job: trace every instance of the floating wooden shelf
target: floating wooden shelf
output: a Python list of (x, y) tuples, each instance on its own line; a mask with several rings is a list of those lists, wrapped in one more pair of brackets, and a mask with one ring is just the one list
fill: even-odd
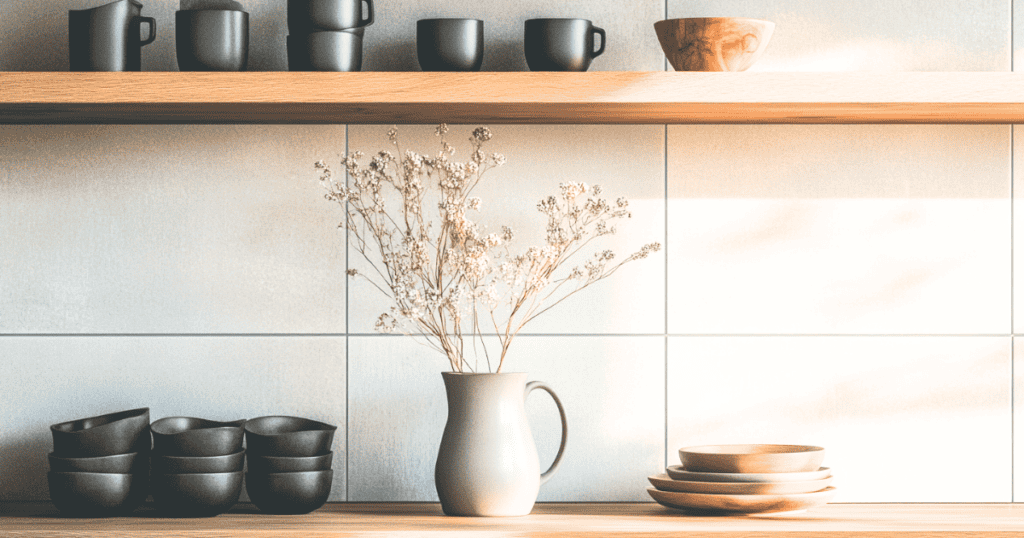
[(222, 73), (141, 72), (136, 73), (0, 72), (0, 124), (49, 124), (96, 123), (100, 124), (331, 123), (384, 124), (476, 123), (667, 124), (740, 123), (1024, 123), (1024, 74), (1003, 72), (815, 73), (755, 73), (609, 72), (567, 73), (505, 72), (457, 73), (388, 72), (326, 73), (272, 72)]
[(56, 517), (57, 511), (49, 504), (0, 504), (0, 535), (7, 537), (64, 538), (70, 536), (197, 537), (215, 536), (221, 538), (264, 536), (314, 538), (358, 536), (421, 536), (454, 537), (463, 536), (512, 537), (613, 537), (634, 536), (653, 537), (780, 538), (807, 538), (821, 536), (907, 538), (1020, 537), (1024, 531), (1024, 506), (1009, 504), (841, 504), (818, 507), (799, 514), (751, 517), (739, 516), (693, 516), (651, 504), (537, 504), (530, 516), (507, 518), (465, 518), (444, 516), (436, 504), (338, 504), (330, 504), (312, 513), (299, 516), (268, 516), (245, 504), (226, 514), (205, 519), (167, 519), (145, 507), (129, 518), (71, 519)]

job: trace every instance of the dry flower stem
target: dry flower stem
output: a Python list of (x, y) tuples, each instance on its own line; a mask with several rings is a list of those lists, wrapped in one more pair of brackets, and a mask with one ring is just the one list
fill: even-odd
[[(631, 217), (626, 198), (612, 203), (600, 197), (603, 189), (580, 182), (560, 183), (560, 193), (539, 202), (536, 209), (547, 216), (546, 245), (532, 246), (515, 255), (510, 248), (516, 232), (504, 225), (499, 233), (485, 233), (468, 214), (481, 211), (482, 201), (471, 195), (486, 172), (505, 163), (504, 155), (484, 153), (483, 147), (493, 136), (486, 127), (475, 128), (469, 141), (472, 145), (469, 162), (452, 161), (455, 150), (445, 139), (449, 127), (443, 124), (436, 128), (440, 149), (432, 156), (401, 150), (394, 127), (387, 134), (399, 157), (386, 150), (376, 153), (365, 166), (359, 162), (365, 155), (356, 151), (342, 161), (350, 182), (346, 184), (336, 180), (330, 167), (321, 161), (315, 165), (327, 190), (326, 198), (341, 205), (345, 216), (339, 227), (349, 231), (352, 246), (373, 269), (369, 275), (350, 268), (349, 276), (365, 279), (395, 304), (377, 319), (375, 330), (386, 333), (399, 331), (447, 356), (453, 372), (474, 371), (466, 359), (466, 338), (478, 339), (491, 370), (490, 356), (483, 338), (480, 311), (485, 310), (501, 347), (496, 373), (502, 370), (511, 342), (529, 322), (576, 293), (615, 273), (623, 264), (644, 258), (660, 249), (659, 243), (651, 243), (616, 264), (612, 250), (602, 250), (560, 276), (555, 275), (595, 239), (616, 233), (613, 221)], [(432, 207), (429, 191), (436, 191), (436, 217), (423, 206)]]

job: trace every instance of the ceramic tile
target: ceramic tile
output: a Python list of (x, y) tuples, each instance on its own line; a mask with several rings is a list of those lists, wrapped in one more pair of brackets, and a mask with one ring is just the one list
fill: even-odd
[[(1024, 394), (1024, 369), (1022, 362), (1024, 358), (1024, 340), (1018, 337), (1013, 337), (1013, 361), (1014, 365), (1013, 372), (1013, 417), (1012, 421), (1013, 435), (1013, 458), (1014, 462), (1024, 461), (1024, 442), (1018, 441), (1024, 428), (1024, 403), (1019, 395)], [(1024, 495), (1024, 472), (1019, 465), (1014, 465), (1012, 473), (1013, 481), (1013, 502), (1021, 502)]]
[[(621, 260), (652, 241), (664, 244), (664, 187), (663, 126), (493, 126), (493, 137), (487, 150), (506, 154), (508, 164), (488, 172), (474, 194), (482, 199), (481, 211), (470, 216), (479, 220), (485, 232), (500, 232), (502, 224), (511, 226), (517, 233), (512, 252), (524, 252), (529, 245), (545, 245), (547, 219), (537, 209), (537, 202), (557, 193), (560, 182), (579, 181), (601, 185), (610, 204), (620, 197), (628, 197), (632, 218), (620, 221), (617, 234), (598, 238), (566, 264), (564, 274), (600, 250), (612, 249)], [(646, 259), (632, 262), (609, 278), (581, 291), (524, 327), (523, 333), (591, 334), (596, 333), (661, 334), (664, 329), (664, 252), (658, 252)], [(370, 334), (379, 315), (391, 309), (387, 299), (364, 279), (351, 280), (349, 332)], [(371, 155), (387, 147), (384, 126), (354, 126), (350, 128), (350, 151), (360, 150)], [(438, 150), (433, 127), (407, 126), (401, 128), (401, 149), (433, 154)], [(453, 126), (448, 138), (457, 149), (455, 159), (467, 159), (471, 126)], [(353, 247), (350, 257), (352, 266), (364, 274), (375, 274)], [(432, 212), (433, 205), (424, 204)]]
[(0, 443), (0, 500), (48, 500), (46, 485), (47, 454), (53, 449), (48, 425), (138, 407), (150, 407), (152, 420), (170, 416), (191, 416), (223, 421), (270, 415), (287, 415), (311, 418), (340, 426), (333, 445), (335, 474), (331, 500), (345, 501), (346, 413), (346, 346), (344, 337), (8, 337), (0, 337), (0, 359), (4, 364), (4, 375), (0, 383), (0, 419), (5, 428)]
[(485, 37), (483, 71), (528, 71), (523, 50), (524, 21), (533, 18), (583, 18), (591, 20), (593, 24), (606, 30), (609, 40), (605, 54), (594, 60), (590, 67), (591, 71), (650, 71), (663, 69), (663, 57), (652, 24), (663, 17), (665, 4), (661, 1), (639, 0), (626, 3), (592, 2), (577, 0), (558, 2), (547, 2), (540, 0), (525, 0), (514, 3), (492, 0), (467, 4), (450, 0), (444, 2), (413, 0), (399, 3), (381, 2), (375, 5), (376, 23), (367, 29), (364, 44), (363, 69), (371, 71), (420, 71), (416, 53), (416, 20), (430, 18), (474, 18), (483, 20)]
[(1010, 502), (1011, 493), (1011, 389), (1010, 339), (1002, 337), (670, 337), (668, 357), (668, 461), (678, 462), (678, 448), (708, 444), (755, 443), (809, 444), (826, 448), (825, 466), (833, 471), (837, 502)]
[(1003, 334), (1009, 330), (1010, 270), (1009, 127), (1000, 126), (670, 126), (668, 148), (669, 204), (669, 333), (676, 334)]
[[(504, 371), (528, 371), (530, 380), (544, 380), (556, 391), (566, 409), (569, 437), (562, 464), (552, 479), (540, 488), (540, 501), (645, 501), (644, 478), (663, 466), (664, 436), (664, 339), (660, 337), (533, 337), (517, 338)], [(395, 336), (350, 337), (350, 458), (349, 499), (353, 501), (436, 501), (433, 472), (447, 411), (446, 397), (440, 372), (447, 369), (444, 357), (416, 344), (411, 338)], [(561, 430), (556, 407), (544, 393), (534, 393), (526, 404), (542, 468), (546, 468), (556, 454)]]
[(336, 229), (340, 214), (324, 199), (313, 162), (344, 153), (344, 126), (0, 126), (0, 222), (5, 238), (0, 244), (0, 331), (10, 333), (212, 333), (345, 332), (345, 236)]
[(814, 0), (787, 0), (768, 2), (753, 0), (730, 0), (702, 1), (667, 0), (668, 14), (671, 18), (722, 16), (759, 18), (776, 22), (775, 31), (763, 56), (750, 70), (755, 71), (1004, 71), (1010, 69), (1010, 0), (942, 0), (935, 2), (872, 0), (856, 2), (822, 2)]

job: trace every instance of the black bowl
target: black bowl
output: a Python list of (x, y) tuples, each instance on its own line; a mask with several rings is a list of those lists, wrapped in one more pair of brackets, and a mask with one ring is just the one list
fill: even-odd
[(201, 457), (171, 456), (153, 454), (151, 461), (152, 474), (176, 474), (199, 473), (226, 473), (243, 471), (245, 451), (240, 451), (233, 454), (221, 456)]
[(146, 472), (146, 466), (148, 454), (143, 454), (140, 458), (139, 453), (132, 453), (86, 458), (61, 458), (52, 453), (48, 455), (51, 472), (80, 472), (93, 473), (136, 474)]
[(82, 458), (141, 452), (148, 452), (152, 444), (149, 432), (149, 408), (146, 407), (61, 423), (50, 426), (54, 446), (53, 455), (63, 458)]
[(151, 475), (151, 491), (156, 508), (171, 515), (202, 517), (214, 516), (230, 509), (238, 502), (243, 482), (243, 471), (226, 473), (160, 474)]
[(127, 514), (140, 505), (147, 495), (147, 477), (142, 475), (109, 473), (71, 472), (49, 472), (47, 476), (51, 501), (59, 509), (62, 514), (83, 517), (98, 517)]
[(333, 478), (333, 470), (322, 470), (324, 471), (276, 473), (264, 474), (251, 472), (246, 474), (246, 489), (252, 502), (263, 511), (272, 514), (305, 514), (317, 509), (324, 505), (330, 495)]
[(221, 456), (234, 454), (242, 450), (244, 420), (229, 422), (222, 422), (190, 417), (168, 417), (156, 421), (151, 425), (153, 436), (153, 454), (173, 456), (200, 457)]
[(334, 452), (329, 452), (320, 456), (301, 457), (250, 456), (248, 456), (248, 472), (253, 473), (265, 474), (270, 473), (281, 473), (304, 472), (330, 470)]
[(337, 426), (303, 418), (286, 416), (266, 416), (247, 421), (244, 426), (248, 454), (257, 456), (305, 457), (323, 455), (331, 451), (332, 442)]

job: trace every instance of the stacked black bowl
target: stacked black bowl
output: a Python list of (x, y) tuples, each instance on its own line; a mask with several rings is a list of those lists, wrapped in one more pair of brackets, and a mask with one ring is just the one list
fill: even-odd
[(332, 460), (334, 455), (331, 449), (336, 426), (304, 418), (284, 416), (266, 416), (247, 421), (244, 428), (247, 446), (248, 471), (245, 479), (246, 490), (252, 502), (264, 512), (275, 514), (302, 514), (312, 512), (325, 504), (330, 494), (333, 480)]
[(222, 422), (189, 417), (167, 417), (153, 423), (152, 489), (153, 501), (159, 510), (174, 516), (195, 517), (215, 516), (228, 510), (236, 504), (241, 493), (245, 452), (242, 446), (244, 421)]
[[(288, 25), (290, 34), (287, 38), (289, 71), (361, 71), (362, 43), (365, 28), (374, 22), (373, 0), (288, 0)], [(363, 16), (362, 4), (367, 4), (367, 15)]]
[(51, 501), (63, 514), (89, 517), (128, 514), (145, 500), (148, 491), (149, 455), (151, 446), (149, 408), (140, 408), (52, 425), (50, 429), (53, 439), (54, 450), (49, 456), (50, 469), (48, 480)]

